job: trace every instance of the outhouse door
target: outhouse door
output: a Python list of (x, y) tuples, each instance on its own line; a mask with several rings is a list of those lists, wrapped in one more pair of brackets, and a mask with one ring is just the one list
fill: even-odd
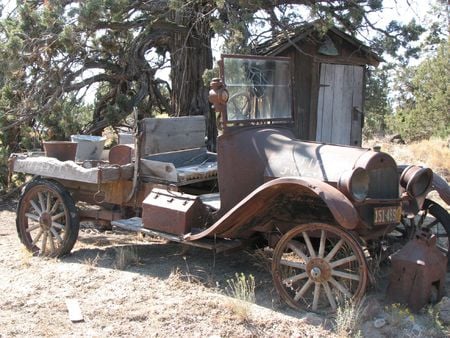
[(363, 83), (363, 66), (358, 66), (321, 63), (320, 68), (320, 83), (318, 100), (317, 117), (316, 140), (320, 142), (348, 145), (361, 146), (362, 125)]

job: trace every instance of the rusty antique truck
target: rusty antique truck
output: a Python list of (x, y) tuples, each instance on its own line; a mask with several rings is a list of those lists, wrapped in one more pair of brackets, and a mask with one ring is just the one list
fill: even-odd
[[(208, 152), (205, 147), (205, 118), (201, 116), (159, 119), (147, 118), (140, 121), (135, 133), (135, 145), (118, 145), (110, 151), (109, 162), (84, 163), (18, 154), (11, 155), (10, 164), (12, 171), (35, 175), (23, 190), (17, 209), (17, 230), (21, 241), (27, 249), (38, 255), (61, 256), (69, 253), (77, 239), (80, 219), (94, 219), (109, 222), (115, 226), (218, 252), (242, 246), (256, 240), (265, 244), (271, 254), (273, 283), (281, 298), (292, 307), (316, 311), (334, 310), (344, 298), (360, 298), (366, 290), (370, 273), (367, 262), (372, 249), (391, 240), (401, 242), (411, 237), (417, 228), (424, 226), (437, 234), (439, 248), (448, 256), (450, 229), (449, 215), (445, 209), (425, 198), (433, 186), (433, 172), (427, 168), (409, 166), (400, 170), (392, 157), (385, 153), (362, 148), (302, 141), (295, 138), (292, 129), (293, 94), (291, 90), (292, 63), (288, 58), (224, 55), (219, 63), (221, 78), (212, 80), (210, 98), (216, 112), (219, 135), (217, 139), (217, 153)], [(440, 180), (435, 188), (447, 199), (448, 185)], [(79, 202), (95, 206), (95, 208), (78, 208)]]

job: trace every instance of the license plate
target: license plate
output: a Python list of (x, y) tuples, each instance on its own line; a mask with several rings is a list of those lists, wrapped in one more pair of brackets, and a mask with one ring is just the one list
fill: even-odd
[(401, 219), (401, 207), (397, 206), (393, 207), (386, 207), (374, 208), (374, 224), (376, 225), (394, 223), (399, 223)]

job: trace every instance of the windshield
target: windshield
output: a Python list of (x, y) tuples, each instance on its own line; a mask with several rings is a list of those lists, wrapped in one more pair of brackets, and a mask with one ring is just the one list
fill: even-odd
[(292, 102), (290, 85), (291, 83), (290, 60), (286, 58), (245, 58), (233, 56), (223, 56), (224, 79), (229, 95), (227, 106), (227, 121), (279, 119), (292, 119)]

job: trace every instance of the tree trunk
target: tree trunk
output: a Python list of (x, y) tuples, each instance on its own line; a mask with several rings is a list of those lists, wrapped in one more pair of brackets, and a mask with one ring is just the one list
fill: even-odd
[(212, 68), (211, 35), (209, 21), (204, 20), (200, 22), (194, 22), (192, 27), (187, 27), (187, 33), (175, 33), (170, 47), (171, 53), (172, 108), (172, 112), (175, 116), (198, 115), (204, 115), (208, 117), (210, 109), (208, 98), (208, 87), (204, 85), (202, 77), (204, 70)]

